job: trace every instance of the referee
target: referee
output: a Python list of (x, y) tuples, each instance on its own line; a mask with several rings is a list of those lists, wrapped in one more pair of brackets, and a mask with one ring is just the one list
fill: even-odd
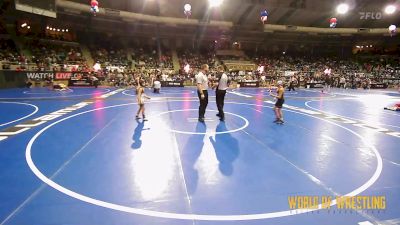
[(200, 122), (204, 122), (205, 117), (205, 113), (208, 103), (208, 90), (207, 92), (208, 86), (208, 79), (207, 75), (206, 75), (209, 70), (209, 66), (207, 64), (203, 64), (200, 71), (196, 76), (197, 90), (200, 103), (199, 110), (199, 114), (198, 121)]
[(226, 73), (225, 72), (225, 67), (222, 65), (221, 65), (217, 68), (218, 72), (218, 82), (213, 86), (216, 87), (216, 102), (218, 110), (218, 114), (217, 115), (220, 119), (220, 121), (225, 121), (225, 115), (223, 109), (224, 105), (224, 101), (226, 93), (226, 91), (228, 88), (228, 77)]

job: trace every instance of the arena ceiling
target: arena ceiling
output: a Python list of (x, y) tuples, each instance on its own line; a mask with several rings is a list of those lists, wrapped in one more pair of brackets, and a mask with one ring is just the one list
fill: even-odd
[[(67, 27), (76, 32), (85, 33), (94, 31), (104, 35), (111, 36), (141, 37), (149, 39), (161, 38), (168, 39), (178, 39), (191, 44), (195, 40), (228, 40), (232, 42), (248, 43), (252, 45), (260, 45), (271, 46), (279, 44), (285, 45), (289, 43), (300, 47), (309, 45), (349, 47), (359, 45), (400, 44), (400, 35), (392, 37), (387, 34), (383, 35), (360, 35), (328, 34), (285, 32), (266, 32), (260, 20), (260, 11), (266, 8), (269, 12), (267, 24), (302, 26), (328, 28), (330, 18), (335, 17), (339, 20), (336, 28), (386, 28), (391, 24), (400, 25), (400, 0), (396, 0), (398, 10), (393, 16), (383, 13), (385, 6), (394, 2), (371, 0), (335, 0), (331, 1), (321, 0), (225, 0), (220, 7), (209, 9), (208, 0), (98, 0), (101, 8), (118, 10), (163, 17), (173, 17), (185, 19), (183, 7), (187, 2), (192, 5), (192, 19), (203, 21), (212, 20), (228, 21), (233, 23), (233, 27), (223, 29), (217, 26), (195, 26), (154, 23), (141, 21), (127, 21), (119, 17), (106, 16), (102, 15), (94, 16), (90, 13), (90, 0), (53, 0), (57, 6), (57, 18), (44, 18), (28, 13), (11, 13), (9, 21), (14, 21), (20, 18), (35, 20), (53, 26)], [(80, 10), (69, 10), (58, 5), (62, 1), (81, 3)], [(337, 5), (343, 2), (350, 4), (350, 11), (344, 15), (337, 15), (336, 10)], [(369, 12), (369, 18), (361, 19), (360, 12)], [(381, 15), (380, 19), (372, 18), (372, 15), (376, 16)]]
[[(393, 15), (388, 15), (384, 13), (385, 6), (389, 4), (395, 4), (400, 5), (400, 1), (395, 1), (359, 0), (330, 1), (322, 0), (225, 0), (220, 7), (210, 9), (208, 0), (98, 0), (101, 7), (159, 16), (185, 18), (183, 7), (186, 3), (191, 4), (192, 8), (192, 14), (191, 18), (201, 20), (220, 20), (233, 22), (235, 26), (252, 29), (256, 29), (262, 26), (260, 19), (260, 11), (266, 8), (269, 13), (267, 24), (272, 24), (302, 26), (323, 27), (329, 27), (329, 19), (335, 16), (338, 20), (337, 28), (385, 28), (392, 24), (400, 24), (399, 8)], [(349, 3), (350, 9), (348, 13), (344, 15), (338, 15), (336, 12), (337, 5), (343, 2)], [(89, 0), (70, 0), (70, 1), (88, 4)]]

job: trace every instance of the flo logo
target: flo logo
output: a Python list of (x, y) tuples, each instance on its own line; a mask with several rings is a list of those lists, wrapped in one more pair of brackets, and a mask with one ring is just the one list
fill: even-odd
[(359, 12), (360, 16), (360, 19), (363, 20), (378, 20), (382, 19), (382, 13), (380, 12)]

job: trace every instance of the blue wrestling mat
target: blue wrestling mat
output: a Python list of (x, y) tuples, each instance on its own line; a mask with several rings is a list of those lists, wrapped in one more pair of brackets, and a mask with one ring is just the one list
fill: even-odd
[(144, 92), (152, 98), (145, 104), (148, 121), (134, 120), (138, 108), (134, 89), (76, 88), (63, 92), (54, 92), (47, 89), (0, 89), (0, 225), (44, 224), (107, 225), (113, 224), (164, 225), (339, 225), (400, 224), (400, 113), (383, 110), (383, 107), (400, 101), (400, 95), (395, 92), (332, 89), (328, 92), (303, 89), (285, 93), (286, 100), (283, 111), (286, 124), (275, 125), (273, 111), (274, 99), (269, 96), (269, 90), (260, 88), (242, 88), (228, 91), (225, 102), (226, 122), (218, 121), (214, 92), (210, 90), (209, 102), (204, 123), (198, 123), (197, 118), (199, 105), (195, 88), (162, 88), (160, 94), (153, 94), (149, 88)]

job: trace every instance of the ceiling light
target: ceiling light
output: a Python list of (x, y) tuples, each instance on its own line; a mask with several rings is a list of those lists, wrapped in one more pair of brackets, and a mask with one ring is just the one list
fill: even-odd
[(347, 13), (349, 9), (349, 5), (344, 3), (340, 4), (336, 7), (338, 8), (336, 9), (339, 14), (343, 14)]
[(219, 7), (223, 2), (223, 0), (208, 0), (209, 2), (210, 7)]
[(388, 5), (387, 7), (386, 5), (385, 12), (387, 14), (392, 14), (396, 11), (396, 7), (393, 5)]

